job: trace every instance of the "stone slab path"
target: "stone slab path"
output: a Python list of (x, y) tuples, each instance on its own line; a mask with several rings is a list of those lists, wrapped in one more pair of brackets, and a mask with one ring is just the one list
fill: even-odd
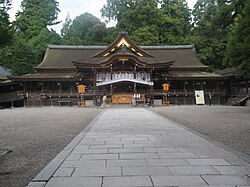
[(129, 109), (107, 109), (89, 126), (88, 130), (81, 133), (35, 178), (30, 182), (29, 187), (118, 187), (123, 187), (180, 186), (246, 186), (250, 186), (250, 163), (246, 160), (242, 159), (233, 152), (224, 149), (212, 143), (208, 140), (190, 131), (171, 121), (143, 108), (131, 108)]

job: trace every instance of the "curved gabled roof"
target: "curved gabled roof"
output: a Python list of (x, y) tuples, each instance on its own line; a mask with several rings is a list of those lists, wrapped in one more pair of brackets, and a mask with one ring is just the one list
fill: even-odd
[(135, 61), (135, 63), (139, 64), (144, 67), (166, 67), (171, 65), (171, 69), (181, 69), (185, 68), (189, 70), (193, 69), (200, 70), (204, 70), (208, 67), (203, 64), (198, 60), (195, 49), (192, 45), (164, 46), (138, 46), (132, 42), (126, 32), (120, 32), (120, 33), (113, 43), (108, 46), (72, 46), (52, 45), (48, 46), (44, 59), (41, 64), (36, 67), (37, 70), (42, 69), (51, 69), (72, 70), (76, 68), (76, 66), (89, 67), (103, 67), (107, 64), (110, 65), (114, 60), (124, 58), (131, 59)]
[[(92, 56), (104, 50), (107, 46), (70, 46), (54, 45), (50, 45), (47, 50), (44, 59), (41, 64), (37, 66), (37, 69), (47, 69), (45, 68), (54, 69), (75, 69), (73, 62), (81, 63), (83, 64), (87, 64), (90, 66), (99, 64), (112, 56), (106, 57), (92, 58)], [(184, 46), (140, 46), (143, 50), (155, 56), (155, 58), (141, 57), (137, 56), (138, 59), (145, 62), (145, 61), (149, 64), (165, 63), (175, 61), (171, 68), (204, 68), (204, 69), (208, 67), (201, 63), (196, 56), (196, 52), (192, 45), (186, 45)]]
[(145, 51), (134, 43), (134, 42), (131, 41), (127, 33), (127, 32), (122, 31), (124, 32), (120, 32), (116, 39), (107, 47), (103, 50), (96, 54), (91, 57), (93, 58), (100, 57), (104, 57), (108, 56), (113, 53), (117, 50), (122, 46), (126, 46), (128, 49), (132, 51), (139, 56), (144, 57), (150, 57), (155, 58), (151, 54)]

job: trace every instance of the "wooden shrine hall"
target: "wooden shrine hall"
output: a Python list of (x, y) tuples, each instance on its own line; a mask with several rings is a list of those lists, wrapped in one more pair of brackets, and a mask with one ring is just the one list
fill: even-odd
[[(107, 97), (107, 103), (114, 104), (131, 104), (134, 96), (138, 104), (143, 103), (151, 106), (164, 104), (164, 98), (168, 100), (168, 104), (195, 104), (194, 90), (203, 90), (206, 98), (209, 92), (213, 94), (213, 102), (216, 104), (223, 104), (227, 93), (225, 90), (228, 84), (226, 79), (222, 76), (214, 73), (207, 72), (208, 67), (203, 64), (198, 60), (195, 49), (192, 45), (167, 46), (138, 46), (131, 40), (126, 32), (120, 32), (116, 39), (108, 46), (73, 46), (49, 45), (46, 51), (43, 61), (35, 69), (37, 73), (20, 76), (11, 76), (10, 80), (20, 82), (21, 88), (19, 92), (19, 96), (24, 98), (24, 106), (45, 106), (62, 105), (65, 103), (68, 105), (77, 105), (82, 96), (84, 100), (84, 104), (89, 105), (99, 105), (102, 101), (103, 96)], [(78, 93), (77, 88), (78, 85), (85, 85), (84, 93)], [(169, 90), (164, 92), (162, 85), (166, 83), (170, 85)]]

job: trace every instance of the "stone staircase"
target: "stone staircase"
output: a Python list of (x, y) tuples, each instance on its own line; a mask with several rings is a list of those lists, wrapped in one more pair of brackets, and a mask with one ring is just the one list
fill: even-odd
[(250, 99), (250, 95), (248, 94), (246, 95), (238, 95), (235, 97), (229, 99), (228, 104), (228, 105), (237, 106), (250, 106), (250, 104), (248, 104), (249, 102), (248, 100)]

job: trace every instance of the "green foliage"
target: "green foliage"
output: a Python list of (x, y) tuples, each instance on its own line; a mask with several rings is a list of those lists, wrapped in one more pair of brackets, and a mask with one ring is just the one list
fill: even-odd
[(224, 59), (224, 63), (229, 66), (233, 66), (238, 67), (242, 70), (242, 73), (249, 73), (250, 71), (250, 20), (250, 16), (249, 18), (250, 12), (250, 0), (245, 1), (245, 7), (244, 7), (241, 15), (235, 24), (232, 33), (230, 33), (229, 42), (226, 52), (226, 58)]
[(166, 45), (181, 44), (185, 43), (191, 31), (191, 23), (190, 25), (191, 16), (190, 12), (187, 6), (186, 0), (149, 0), (145, 1), (137, 0), (122, 0), (118, 1), (114, 0), (108, 0), (106, 6), (105, 4), (101, 11), (103, 16), (109, 19), (114, 19), (118, 21), (117, 26), (118, 29), (127, 31), (131, 37), (135, 39), (139, 44), (162, 45)]
[(159, 41), (158, 32), (156, 28), (153, 28), (149, 26), (145, 26), (138, 29), (132, 34), (131, 39), (138, 45), (143, 45), (147, 46), (152, 45), (159, 45)]
[(160, 43), (165, 44), (185, 44), (186, 42), (186, 38), (188, 38), (191, 32), (191, 14), (189, 9), (188, 8), (186, 0), (162, 0), (160, 4), (161, 8), (161, 13), (162, 17), (160, 20), (159, 27), (158, 25), (160, 36)]
[(0, 64), (4, 66), (5, 67), (12, 69), (13, 74), (18, 75), (20, 75), (34, 72), (33, 68), (36, 64), (37, 62), (36, 55), (32, 47), (27, 44), (23, 41), (19, 40), (15, 38), (15, 39), (12, 45), (8, 46), (5, 47), (0, 50), (0, 56), (1, 56), (0, 60)]
[[(102, 16), (108, 18), (110, 20), (117, 20), (119, 22), (121, 19), (123, 14), (129, 10), (127, 9), (132, 9), (141, 1), (139, 0), (107, 0), (107, 2), (103, 7), (101, 10)], [(142, 0), (141, 2), (143, 2)]]
[(9, 0), (0, 0), (0, 47), (1, 47), (11, 42), (13, 33), (11, 25), (9, 20), (9, 16), (7, 12), (9, 9), (11, 5), (11, 1)]
[(210, 66), (214, 69), (221, 69), (225, 67), (222, 62), (225, 57), (225, 51), (227, 44), (228, 39), (228, 35), (230, 28), (231, 24), (235, 21), (234, 18), (236, 13), (235, 9), (236, 5), (234, 0), (233, 1), (211, 0), (198, 0), (194, 7), (193, 14), (194, 18), (193, 19), (194, 23), (193, 24), (193, 41), (197, 50), (200, 60), (205, 64)]
[(82, 45), (86, 42), (85, 39), (87, 34), (96, 24), (100, 24), (101, 23), (100, 20), (91, 14), (87, 13), (85, 13), (78, 16), (72, 22), (69, 17), (66, 17), (66, 18), (63, 29), (64, 29), (64, 33), (62, 33), (63, 40), (64, 39), (65, 39), (67, 44)]
[(117, 29), (117, 27), (109, 27), (111, 28), (107, 28), (106, 33), (107, 33), (104, 39), (104, 41), (106, 44), (107, 45), (108, 45), (114, 41), (114, 40), (117, 36), (120, 31), (121, 30)]
[(59, 35), (54, 31), (50, 31), (46, 28), (41, 30), (38, 36), (34, 37), (27, 42), (25, 39), (20, 38), (20, 35), (16, 35), (12, 44), (6, 46), (0, 50), (0, 64), (4, 66), (5, 67), (12, 69), (14, 75), (19, 75), (31, 73), (35, 73), (33, 68), (39, 64), (42, 60), (44, 57), (45, 51), (47, 47), (48, 43), (53, 44), (60, 44), (61, 39)]
[(106, 25), (103, 23), (98, 23), (93, 26), (93, 27), (89, 29), (85, 36), (85, 41), (87, 45), (105, 45), (104, 39), (107, 34), (106, 29)]
[(66, 40), (69, 40), (71, 36), (71, 32), (70, 28), (71, 29), (70, 27), (72, 23), (72, 19), (70, 17), (69, 12), (66, 17), (65, 21), (62, 26), (61, 33), (62, 38)]
[(25, 39), (29, 39), (35, 36), (39, 35), (40, 30), (49, 26), (57, 24), (59, 22), (54, 22), (57, 18), (59, 10), (58, 7), (58, 2), (54, 0), (23, 0), (21, 4), (22, 10), (23, 11), (17, 13), (17, 18), (15, 22), (16, 29), (21, 32), (25, 34)]
[[(0, 64), (13, 70), (13, 73), (19, 75), (34, 72), (33, 68), (41, 62), (43, 58), (48, 44), (61, 44), (61, 39), (59, 35), (54, 31), (46, 28), (51, 25), (56, 24), (57, 15), (59, 11), (58, 7), (58, 2), (54, 0), (23, 0), (21, 4), (22, 8), (22, 12), (18, 12), (16, 21), (13, 23), (15, 27), (14, 39), (13, 43), (10, 44), (1, 49), (0, 54)], [(5, 34), (2, 31), (1, 34)]]
[(62, 42), (60, 36), (54, 31), (53, 30), (51, 31), (46, 28), (43, 28), (36, 37), (31, 38), (28, 42), (29, 46), (33, 47), (33, 52), (35, 53), (37, 57), (36, 64), (39, 64), (42, 60), (44, 57), (45, 51), (49, 43), (50, 44), (62, 44)]
[(64, 25), (63, 23), (63, 27), (62, 32), (61, 34), (65, 44), (80, 45), (105, 45), (107, 44), (106, 40), (108, 32), (108, 29), (107, 29), (105, 24), (101, 22), (98, 18), (89, 13), (85, 13), (78, 16), (72, 21), (67, 15)]

